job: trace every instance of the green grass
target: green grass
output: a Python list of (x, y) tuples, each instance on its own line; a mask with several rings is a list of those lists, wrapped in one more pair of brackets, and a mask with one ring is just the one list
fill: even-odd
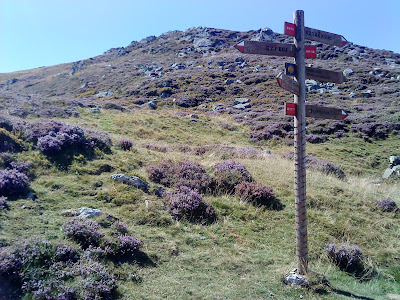
[[(163, 145), (180, 144), (192, 145), (219, 144), (251, 147), (244, 127), (232, 132), (218, 126), (224, 120), (219, 117), (203, 117), (197, 122), (165, 112), (162, 118), (155, 112), (116, 113), (105, 111), (99, 115), (82, 114), (81, 118), (68, 120), (79, 125), (109, 132), (115, 141), (125, 137), (134, 141), (134, 149), (125, 152), (114, 147), (112, 152), (89, 161), (77, 156), (67, 170), (57, 170), (37, 149), (19, 153), (19, 158), (32, 161), (35, 166), (37, 178), (30, 185), (39, 198), (35, 201), (24, 199), (9, 200), (11, 211), (1, 212), (0, 231), (0, 243), (5, 245), (24, 238), (39, 236), (54, 240), (65, 240), (61, 230), (63, 224), (70, 219), (62, 211), (85, 206), (100, 209), (126, 223), (130, 232), (144, 242), (143, 250), (156, 266), (141, 266), (134, 263), (108, 262), (108, 267), (120, 281), (120, 299), (270, 299), (296, 299), (302, 295), (307, 299), (348, 299), (352, 297), (368, 297), (374, 299), (385, 299), (386, 293), (400, 294), (400, 271), (398, 264), (400, 257), (400, 231), (399, 214), (381, 212), (375, 208), (374, 202), (389, 196), (398, 202), (398, 183), (384, 183), (379, 186), (370, 183), (362, 177), (352, 175), (376, 176), (396, 143), (396, 139), (367, 143), (353, 137), (317, 145), (307, 145), (308, 153), (334, 162), (341, 166), (349, 176), (346, 182), (314, 171), (307, 171), (308, 222), (310, 269), (309, 280), (315, 283), (309, 289), (284, 286), (281, 279), (296, 267), (293, 177), (293, 163), (278, 157), (286, 148), (278, 145), (270, 150), (278, 156), (259, 159), (234, 159), (245, 164), (256, 181), (271, 186), (285, 209), (277, 211), (255, 206), (228, 195), (204, 196), (217, 211), (218, 221), (208, 226), (174, 221), (167, 212), (163, 200), (112, 180), (111, 175), (120, 172), (141, 177), (147, 180), (146, 165), (169, 158), (176, 160), (185, 158), (198, 161), (208, 169), (216, 162), (220, 161), (221, 153), (209, 153), (203, 156), (194, 156), (173, 151), (164, 153), (147, 150), (141, 146), (149, 142)], [(368, 258), (368, 264), (378, 272), (370, 281), (362, 282), (339, 270), (329, 262), (322, 249), (326, 243), (344, 241), (359, 245)], [(322, 286), (318, 279), (324, 275), (331, 286)], [(134, 274), (142, 281), (131, 280), (129, 274)], [(378, 164), (372, 164), (371, 157), (379, 157)], [(316, 293), (321, 286), (327, 293)], [(150, 188), (157, 188), (153, 182)]]

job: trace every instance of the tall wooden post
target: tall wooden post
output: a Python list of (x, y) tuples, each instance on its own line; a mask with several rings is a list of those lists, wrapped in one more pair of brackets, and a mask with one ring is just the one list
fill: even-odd
[(306, 128), (305, 111), (305, 101), (306, 97), (305, 84), (305, 62), (304, 23), (304, 11), (298, 10), (294, 12), (294, 22), (296, 29), (294, 41), (296, 48), (295, 63), (297, 66), (297, 78), (300, 88), (299, 96), (294, 95), (294, 101), (297, 105), (297, 112), (294, 121), (295, 164), (295, 208), (296, 230), (296, 246), (297, 268), (299, 274), (303, 275), (307, 273), (308, 269), (308, 254), (307, 231), (306, 193), (306, 168), (305, 164), (306, 146), (305, 132)]

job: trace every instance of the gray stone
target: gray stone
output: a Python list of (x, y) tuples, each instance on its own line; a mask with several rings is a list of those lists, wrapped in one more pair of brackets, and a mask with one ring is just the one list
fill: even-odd
[(175, 63), (170, 67), (176, 70), (182, 69), (186, 69), (186, 66), (182, 64)]
[(349, 68), (348, 68), (344, 70), (343, 73), (344, 76), (350, 76), (354, 74), (353, 70)]
[(383, 179), (387, 179), (394, 174), (394, 170), (391, 168), (387, 168), (384, 173), (382, 177)]
[(157, 102), (157, 100), (153, 100), (146, 103), (146, 104), (149, 108), (153, 109), (157, 109), (158, 100)]
[(189, 118), (195, 119), (199, 119), (199, 116), (196, 114), (189, 114), (189, 116), (188, 114)]
[(115, 174), (111, 176), (113, 180), (125, 183), (126, 184), (133, 186), (144, 191), (144, 192), (148, 192), (148, 183), (144, 181), (138, 177), (134, 176), (128, 176), (124, 174)]
[(368, 90), (364, 92), (362, 92), (362, 96), (365, 98), (370, 98), (375, 96), (375, 92), (372, 90)]
[(213, 41), (207, 38), (194, 38), (193, 45), (197, 50), (204, 48), (208, 48), (213, 46)]
[(246, 109), (251, 107), (250, 103), (245, 103), (243, 104), (238, 104), (233, 106), (233, 108), (239, 109), (242, 110)]
[(100, 108), (96, 107), (92, 108), (88, 108), (86, 111), (89, 113), (95, 114), (99, 114), (101, 113)]
[(236, 98), (234, 102), (234, 105), (241, 104), (249, 103), (250, 101), (250, 99), (246, 98)]
[(351, 92), (349, 95), (350, 98), (356, 98), (356, 93), (355, 92)]
[(126, 55), (127, 51), (126, 53), (125, 47), (124, 49), (123, 47), (119, 49), (117, 55), (117, 57), (120, 57)]
[(242, 63), (246, 60), (242, 59), (244, 58), (240, 56), (235, 58), (235, 63)]
[(255, 41), (260, 41), (271, 42), (276, 40), (275, 34), (274, 33), (271, 29), (267, 27), (268, 28), (260, 29), (256, 34), (252, 36), (250, 40)]
[(86, 82), (84, 83), (79, 87), (82, 89), (88, 87), (88, 82)]
[(76, 61), (78, 62), (74, 62), (71, 68), (69, 73), (71, 76), (80, 71), (81, 71), (84, 65), (84, 62), (82, 61)]
[(224, 109), (224, 107), (217, 105), (213, 105), (212, 108), (213, 111), (216, 111)]
[(395, 165), (400, 165), (400, 156), (390, 156), (389, 160), (390, 162), (390, 164)]
[(231, 84), (235, 82), (231, 79), (227, 79), (225, 82), (226, 85), (230, 85)]
[(359, 56), (360, 54), (358, 50), (354, 49), (352, 51), (351, 49), (348, 53), (348, 55), (353, 56)]
[(19, 80), (15, 78), (10, 78), (12, 79), (7, 80), (5, 84), (8, 86), (13, 84), (17, 82)]
[(96, 216), (103, 214), (102, 210), (96, 209), (91, 208), (83, 207), (76, 210), (78, 211), (77, 217), (86, 219), (95, 217)]
[(284, 279), (284, 283), (287, 285), (296, 286), (302, 286), (307, 285), (307, 280), (303, 277), (300, 275), (296, 274), (297, 269), (295, 269), (290, 272), (290, 274)]
[(100, 92), (95, 95), (97, 98), (110, 97), (114, 94), (113, 93), (112, 91), (102, 91), (104, 92)]

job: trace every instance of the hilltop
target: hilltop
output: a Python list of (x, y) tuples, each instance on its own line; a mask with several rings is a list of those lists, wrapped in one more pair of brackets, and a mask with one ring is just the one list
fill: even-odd
[[(233, 47), (242, 40), (250, 40), (292, 43), (292, 38), (274, 32), (268, 28), (244, 32), (201, 27), (181, 31), (172, 31), (133, 42), (125, 47), (113, 48), (95, 57), (70, 63), (4, 74), (0, 74), (0, 244), (1, 248), (0, 263), (0, 299), (27, 297), (63, 297), (67, 299), (98, 298), (269, 299), (293, 299), (302, 295), (310, 299), (334, 299), (352, 297), (383, 299), (389, 294), (400, 294), (398, 183), (395, 179), (379, 180), (388, 164), (390, 155), (399, 155), (400, 113), (400, 54), (349, 43), (342, 48), (309, 42), (317, 47), (317, 59), (305, 61), (311, 66), (344, 73), (347, 79), (342, 85), (307, 80), (307, 103), (341, 108), (350, 115), (343, 121), (307, 119), (307, 190), (310, 256), (309, 287), (302, 289), (286, 287), (281, 278), (295, 267), (294, 197), (293, 192), (293, 118), (284, 115), (284, 102), (293, 102), (293, 96), (278, 86), (276, 78), (290, 58), (242, 54)], [(327, 255), (328, 250), (343, 244), (353, 246), (353, 269), (342, 265)], [(96, 215), (88, 219), (74, 218), (83, 212)]]

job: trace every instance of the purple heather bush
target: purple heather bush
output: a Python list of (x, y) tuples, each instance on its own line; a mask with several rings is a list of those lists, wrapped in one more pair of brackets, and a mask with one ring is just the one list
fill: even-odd
[(79, 243), (84, 250), (90, 246), (98, 246), (102, 237), (103, 237), (105, 233), (99, 232), (100, 226), (97, 222), (89, 220), (84, 220), (76, 218), (71, 220), (67, 222), (63, 225), (63, 229), (65, 236), (69, 237)]
[(165, 196), (168, 202), (167, 208), (172, 217), (176, 220), (186, 220), (191, 222), (200, 223), (211, 223), (215, 221), (217, 217), (214, 209), (209, 202), (204, 202), (201, 195), (196, 191), (189, 188), (185, 186), (181, 186), (181, 187), (171, 192), (166, 192)]
[(29, 179), (27, 175), (23, 173), (16, 169), (6, 169), (4, 170), (0, 170), (0, 196), (19, 195), (26, 193), (28, 189), (29, 185)]
[(375, 202), (375, 205), (380, 209), (385, 212), (390, 212), (397, 211), (399, 210), (397, 205), (395, 201), (393, 201), (390, 197), (383, 200)]
[(229, 161), (225, 161), (217, 163), (213, 166), (214, 170), (214, 181), (217, 191), (222, 192), (233, 193), (235, 189), (235, 186), (243, 182), (252, 182), (253, 180), (251, 175), (243, 164), (234, 161), (230, 159)]
[(271, 187), (260, 184), (260, 183), (245, 181), (235, 186), (235, 194), (240, 197), (240, 199), (251, 203), (266, 206), (272, 207), (276, 200), (275, 196)]
[(159, 183), (168, 187), (176, 187), (185, 186), (192, 189), (195, 189), (202, 193), (206, 192), (209, 187), (211, 183), (211, 179), (204, 167), (202, 167), (199, 163), (185, 160), (185, 161), (174, 162), (170, 160), (162, 162), (157, 165), (151, 165), (147, 167), (147, 171), (149, 175), (150, 180), (154, 182)]
[(169, 151), (169, 147), (165, 146), (150, 144), (146, 144), (143, 146), (147, 149), (154, 151), (165, 153)]
[(125, 151), (129, 151), (133, 146), (133, 142), (131, 140), (127, 139), (120, 139), (122, 140), (118, 141), (117, 146), (118, 147)]
[(113, 257), (127, 256), (128, 255), (133, 257), (142, 246), (142, 244), (140, 240), (135, 237), (131, 235), (125, 234), (116, 237), (116, 242), (110, 243), (109, 242), (108, 249), (108, 255), (110, 255)]
[(359, 247), (355, 245), (341, 244), (331, 243), (333, 244), (326, 244), (325, 248), (323, 249), (327, 254), (330, 260), (337, 266), (342, 270), (349, 273), (358, 273), (364, 270), (363, 262), (362, 261), (364, 257), (363, 253)]

